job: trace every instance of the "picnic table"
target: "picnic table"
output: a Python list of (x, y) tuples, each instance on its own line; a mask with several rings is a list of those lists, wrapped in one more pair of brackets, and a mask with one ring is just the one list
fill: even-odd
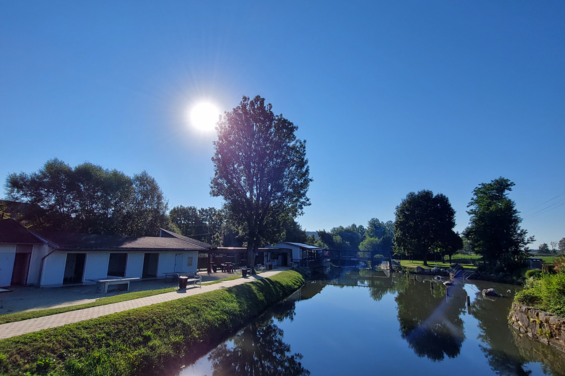
[(96, 293), (104, 293), (104, 294), (108, 292), (108, 287), (111, 285), (115, 285), (126, 284), (126, 291), (129, 291), (130, 283), (131, 281), (140, 280), (140, 278), (136, 277), (108, 277), (101, 279), (87, 279), (90, 281), (96, 282)]

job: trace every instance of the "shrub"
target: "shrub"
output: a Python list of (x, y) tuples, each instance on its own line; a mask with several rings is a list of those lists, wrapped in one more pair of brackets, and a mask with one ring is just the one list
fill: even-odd
[(531, 269), (533, 270), (528, 270), (526, 273), (526, 277), (529, 278), (533, 277), (535, 279), (539, 279), (542, 275), (542, 270), (540, 269)]
[(543, 300), (539, 293), (533, 289), (526, 289), (517, 293), (515, 298), (517, 302), (518, 302), (525, 305), (531, 306), (535, 306), (540, 304)]
[(542, 280), (542, 293), (544, 309), (550, 312), (557, 314), (561, 316), (565, 316), (565, 273), (560, 273), (553, 275), (545, 275)]

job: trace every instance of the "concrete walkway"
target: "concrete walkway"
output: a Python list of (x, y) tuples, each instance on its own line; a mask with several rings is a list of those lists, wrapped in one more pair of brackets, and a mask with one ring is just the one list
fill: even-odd
[(208, 286), (196, 287), (190, 285), (186, 290), (182, 290), (116, 303), (73, 311), (0, 325), (0, 339), (5, 339), (29, 333), (62, 326), (69, 324), (96, 318), (115, 313), (165, 302), (183, 298), (190, 296), (251, 282), (272, 276), (279, 273), (284, 270), (271, 271), (264, 272), (260, 274), (223, 282)]

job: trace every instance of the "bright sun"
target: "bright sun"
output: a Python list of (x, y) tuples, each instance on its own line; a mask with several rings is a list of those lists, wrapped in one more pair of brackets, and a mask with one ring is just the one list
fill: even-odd
[(216, 106), (209, 102), (200, 102), (193, 107), (190, 111), (190, 121), (193, 126), (203, 131), (213, 131), (217, 122), (219, 118), (220, 112)]

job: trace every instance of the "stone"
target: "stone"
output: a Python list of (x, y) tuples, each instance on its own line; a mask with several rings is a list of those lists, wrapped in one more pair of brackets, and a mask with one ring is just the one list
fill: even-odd
[(450, 281), (447, 281), (443, 283), (445, 286), (451, 286), (454, 284)]
[(422, 267), (418, 266), (416, 268), (416, 272), (419, 273), (421, 273), (424, 269)]
[(491, 296), (496, 297), (500, 297), (502, 296), (498, 293), (492, 288), (488, 289), (484, 289), (482, 292), (483, 296)]

